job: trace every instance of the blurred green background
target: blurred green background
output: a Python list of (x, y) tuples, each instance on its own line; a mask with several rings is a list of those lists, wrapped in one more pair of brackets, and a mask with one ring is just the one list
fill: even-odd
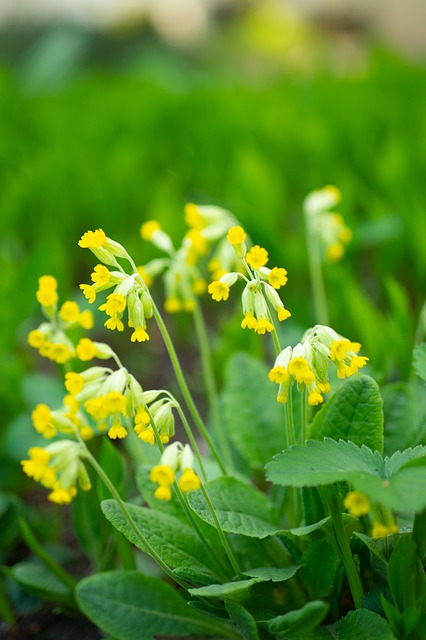
[[(184, 228), (183, 209), (187, 201), (216, 204), (231, 210), (256, 242), (268, 248), (272, 262), (289, 270), (284, 302), (293, 313), (288, 335), (297, 335), (315, 321), (312, 309), (302, 213), (302, 201), (310, 190), (335, 183), (344, 194), (340, 209), (355, 236), (342, 262), (325, 268), (333, 327), (361, 344), (381, 382), (408, 377), (417, 317), (425, 297), (426, 253), (426, 223), (424, 189), (426, 167), (426, 70), (421, 52), (408, 53), (377, 36), (362, 16), (330, 12), (313, 20), (286, 9), (281, 2), (218, 3), (188, 36), (166, 29), (157, 16), (128, 16), (99, 27), (61, 21), (3, 24), (0, 42), (0, 283), (1, 290), (0, 389), (2, 418), (0, 487), (19, 492), (25, 484), (17, 462), (29, 445), (31, 406), (59, 394), (51, 378), (55, 370), (26, 345), (26, 334), (41, 321), (35, 294), (38, 276), (50, 273), (58, 278), (62, 300), (78, 294), (78, 283), (87, 282), (95, 259), (76, 245), (85, 230), (102, 227), (109, 236), (124, 244), (140, 265), (156, 254), (138, 237), (141, 222), (156, 217), (179, 243)], [(230, 343), (257, 350), (260, 339), (238, 331), (239, 315), (232, 321), (232, 310), (204, 299), (213, 333), (224, 330), (218, 345), (218, 377)], [(132, 356), (129, 341), (115, 342), (124, 360), (145, 372), (153, 370), (140, 353)], [(194, 356), (188, 322), (178, 317), (177, 334), (189, 359)], [(162, 375), (165, 360), (158, 360), (156, 375)], [(157, 355), (155, 343), (146, 349)]]

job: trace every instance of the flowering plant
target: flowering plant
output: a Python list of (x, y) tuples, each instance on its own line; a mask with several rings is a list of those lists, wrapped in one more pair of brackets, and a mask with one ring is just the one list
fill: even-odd
[[(72, 328), (92, 329), (93, 315), (70, 300), (58, 306), (57, 280), (48, 274), (40, 278), (37, 294), (45, 319), (27, 338), (42, 356), (62, 365), (66, 392), (60, 408), (38, 403), (32, 414), (33, 426), (50, 444), (32, 447), (22, 462), (23, 472), (47, 488), (49, 501), (73, 505), (76, 528), (101, 531), (94, 555), (99, 570), (89, 577), (75, 578), (43, 551), (46, 568), (45, 590), (51, 597), (59, 580), (63, 604), (77, 608), (107, 633), (118, 639), (197, 636), (256, 640), (260, 638), (426, 638), (426, 581), (423, 567), (426, 551), (426, 450), (418, 429), (413, 448), (390, 451), (386, 446), (382, 397), (376, 380), (358, 371), (369, 365), (358, 344), (329, 326), (322, 270), (323, 260), (340, 260), (352, 234), (339, 215), (329, 211), (341, 197), (335, 186), (310, 193), (305, 202), (306, 225), (316, 314), (321, 323), (307, 329), (297, 344), (289, 345), (282, 324), (291, 316), (280, 295), (289, 278), (284, 266), (268, 266), (268, 250), (253, 243), (231, 213), (219, 207), (187, 205), (185, 215), (189, 227), (178, 250), (157, 221), (144, 222), (140, 234), (164, 255), (138, 267), (124, 247), (100, 230), (85, 232), (78, 244), (92, 251), (98, 261), (91, 275), (91, 283), (79, 285), (90, 305), (101, 297), (106, 329), (124, 333), (128, 324), (131, 343), (147, 343), (155, 323), (167, 349), (180, 391), (179, 398), (166, 389), (146, 389), (107, 343), (72, 337)], [(229, 355), (223, 388), (218, 392), (208, 335), (198, 297), (207, 290), (215, 302), (227, 301), (242, 282), (242, 329), (252, 330), (262, 340), (271, 338), (266, 364), (244, 351)], [(166, 312), (187, 312), (193, 318), (209, 412), (208, 426), (198, 409), (171, 338), (151, 291), (154, 278), (164, 278)], [(84, 521), (98, 499), (87, 502), (95, 484), (106, 521), (93, 525)], [(117, 560), (104, 566), (99, 560), (112, 531), (116, 531)], [(418, 346), (415, 353), (416, 371), (426, 380), (426, 345)], [(207, 286), (205, 267), (213, 274)], [(109, 365), (91, 364), (93, 360), (108, 361)], [(124, 460), (131, 476), (124, 478)], [(178, 428), (185, 443), (175, 438)]]

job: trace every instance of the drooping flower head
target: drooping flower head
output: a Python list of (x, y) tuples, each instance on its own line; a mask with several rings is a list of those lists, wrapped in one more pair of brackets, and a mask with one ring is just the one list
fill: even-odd
[(341, 259), (345, 251), (345, 246), (352, 240), (352, 233), (349, 227), (345, 225), (343, 217), (338, 213), (332, 212), (331, 209), (341, 201), (341, 194), (338, 188), (332, 185), (320, 189), (314, 190), (305, 198), (304, 205), (304, 209), (308, 231), (320, 244), (324, 260), (331, 262), (335, 262)]

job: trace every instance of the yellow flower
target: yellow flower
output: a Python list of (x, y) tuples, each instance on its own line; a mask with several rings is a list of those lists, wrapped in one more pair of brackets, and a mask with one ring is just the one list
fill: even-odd
[(57, 287), (57, 282), (56, 278), (50, 275), (44, 275), (46, 276), (42, 276), (38, 279), (39, 285), (39, 290), (49, 291), (56, 291)]
[(167, 487), (171, 485), (174, 481), (174, 473), (172, 469), (167, 465), (160, 465), (155, 466), (151, 469), (149, 477), (151, 482)]
[(283, 268), (274, 267), (268, 275), (268, 281), (270, 285), (276, 289), (278, 289), (286, 284), (288, 280), (287, 275), (287, 271)]
[(34, 348), (38, 349), (41, 347), (45, 340), (45, 335), (41, 332), (37, 330), (34, 330), (30, 331), (27, 338), (28, 342), (29, 345)]
[(311, 391), (308, 396), (308, 404), (311, 406), (316, 406), (319, 404), (323, 403), (324, 399), (322, 395), (317, 391)]
[(268, 375), (269, 380), (278, 384), (281, 384), (287, 381), (289, 377), (289, 374), (287, 369), (281, 366), (274, 366), (270, 371)]
[(75, 496), (77, 492), (75, 488), (76, 487), (66, 488), (61, 487), (58, 482), (54, 488), (52, 492), (48, 495), (48, 499), (53, 502), (57, 504), (69, 504)]
[(137, 269), (138, 272), (147, 287), (150, 287), (153, 283), (154, 279), (153, 278), (143, 266), (138, 266)]
[(245, 313), (244, 317), (241, 323), (241, 328), (245, 329), (246, 328), (252, 329), (256, 329), (257, 323), (257, 321), (253, 313), (253, 312), (248, 311), (250, 312)]
[(60, 343), (49, 343), (45, 342), (42, 346), (47, 346), (47, 351), (46, 349), (45, 356), (51, 360), (59, 364), (64, 364), (74, 356), (74, 354), (67, 345)]
[(112, 293), (107, 296), (107, 302), (98, 307), (100, 311), (105, 311), (107, 315), (112, 316), (121, 313), (125, 310), (126, 306), (126, 298), (120, 294), (116, 294)]
[(246, 237), (246, 234), (244, 230), (241, 226), (233, 226), (229, 231), (227, 235), (227, 238), (231, 245), (235, 246), (241, 244), (245, 241)]
[(91, 280), (95, 283), (100, 287), (107, 284), (110, 280), (111, 274), (108, 268), (101, 264), (98, 264), (94, 269), (93, 273), (91, 275)]
[(108, 413), (124, 413), (126, 406), (126, 400), (124, 395), (118, 391), (110, 391), (107, 395), (103, 397), (103, 401), (105, 409)]
[(288, 372), (293, 375), (296, 380), (299, 384), (311, 384), (315, 379), (314, 373), (312, 371), (306, 359), (301, 356), (292, 359), (289, 363), (288, 368)]
[(134, 331), (131, 336), (131, 341), (134, 342), (138, 341), (139, 342), (143, 342), (149, 340), (149, 336), (144, 327), (139, 327), (134, 330)]
[(343, 257), (344, 253), (344, 245), (340, 242), (335, 242), (327, 247), (325, 257), (328, 262), (337, 262)]
[(172, 297), (168, 298), (164, 301), (164, 307), (167, 313), (176, 313), (182, 310), (182, 304), (178, 297)]
[(165, 485), (161, 485), (155, 490), (154, 495), (154, 497), (159, 500), (168, 501), (170, 501), (172, 496), (171, 490), (169, 486)]
[(286, 308), (282, 307), (278, 307), (277, 310), (278, 319), (280, 322), (285, 320), (291, 317), (291, 313)]
[(374, 522), (372, 528), (371, 537), (374, 539), (384, 538), (388, 535), (394, 534), (398, 532), (398, 526), (394, 523), (388, 525), (378, 522)]
[(89, 231), (85, 232), (79, 241), (78, 245), (83, 248), (88, 248), (90, 249), (104, 246), (107, 242), (106, 235), (102, 229), (98, 229), (94, 231)]
[(79, 315), (78, 322), (83, 329), (88, 330), (92, 329), (94, 325), (94, 318), (92, 312), (89, 310), (85, 310)]
[(217, 281), (210, 283), (208, 287), (208, 292), (212, 295), (213, 300), (218, 301), (224, 300), (225, 302), (229, 297), (230, 289), (224, 282)]
[(88, 302), (91, 304), (95, 301), (96, 297), (96, 289), (91, 285), (83, 284), (79, 285), (79, 286)]
[(273, 325), (267, 318), (261, 317), (258, 320), (254, 329), (254, 331), (260, 335), (264, 335), (267, 332), (271, 332), (275, 329)]
[(29, 449), (30, 460), (21, 460), (21, 464), (24, 472), (27, 476), (32, 478), (37, 481), (41, 481), (45, 475), (48, 464), (50, 460), (50, 456), (48, 452), (41, 447), (33, 447)]
[(205, 226), (205, 222), (196, 205), (192, 203), (187, 203), (185, 206), (185, 221), (188, 226), (194, 228), (200, 229)]
[(62, 304), (59, 313), (60, 317), (66, 322), (76, 322), (79, 318), (80, 314), (80, 310), (78, 304), (73, 301), (67, 301)]
[(94, 343), (88, 338), (82, 338), (79, 342), (76, 347), (76, 352), (79, 359), (83, 361), (88, 361), (92, 359), (96, 356), (96, 347)]
[(119, 422), (114, 422), (108, 432), (108, 435), (110, 439), (121, 439), (127, 436), (128, 433), (124, 426)]
[(65, 387), (71, 395), (76, 395), (82, 391), (84, 384), (84, 379), (82, 375), (78, 373), (74, 372), (69, 372), (65, 374)]
[(44, 307), (51, 307), (56, 303), (58, 299), (58, 295), (56, 291), (47, 289), (48, 290), (38, 290), (36, 294), (37, 299), (40, 304)]
[(161, 226), (159, 222), (154, 220), (151, 220), (144, 223), (140, 228), (140, 234), (143, 239), (149, 241), (152, 237), (155, 232), (161, 230)]
[(364, 515), (368, 513), (370, 509), (370, 504), (368, 499), (365, 495), (358, 491), (350, 491), (343, 500), (343, 504), (346, 510), (352, 515), (358, 517)]
[(155, 442), (155, 438), (153, 430), (150, 428), (140, 428), (139, 430), (139, 425), (137, 425), (136, 427), (135, 425), (135, 430), (139, 438), (140, 439), (144, 442), (151, 445), (152, 446)]
[(180, 488), (183, 493), (186, 493), (191, 490), (197, 490), (200, 486), (200, 480), (196, 473), (191, 469), (185, 469), (182, 474), (178, 482)]
[(268, 252), (263, 248), (258, 245), (253, 246), (246, 255), (246, 260), (250, 267), (256, 270), (265, 265), (268, 261)]
[(339, 340), (333, 341), (330, 350), (330, 359), (338, 361), (343, 361), (347, 356), (348, 352), (358, 353), (361, 347), (360, 343), (352, 342), (346, 339)]
[(33, 424), (37, 432), (41, 434), (46, 438), (51, 438), (55, 435), (57, 431), (52, 413), (49, 407), (45, 403), (41, 403), (36, 406), (31, 415)]

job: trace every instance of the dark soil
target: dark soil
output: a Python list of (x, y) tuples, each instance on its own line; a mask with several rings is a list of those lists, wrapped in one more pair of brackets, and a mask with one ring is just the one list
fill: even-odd
[(56, 614), (51, 610), (47, 610), (17, 620), (17, 627), (14, 631), (6, 624), (0, 621), (0, 640), (99, 640), (103, 637), (99, 629), (87, 620), (83, 618), (71, 618), (62, 614)]

